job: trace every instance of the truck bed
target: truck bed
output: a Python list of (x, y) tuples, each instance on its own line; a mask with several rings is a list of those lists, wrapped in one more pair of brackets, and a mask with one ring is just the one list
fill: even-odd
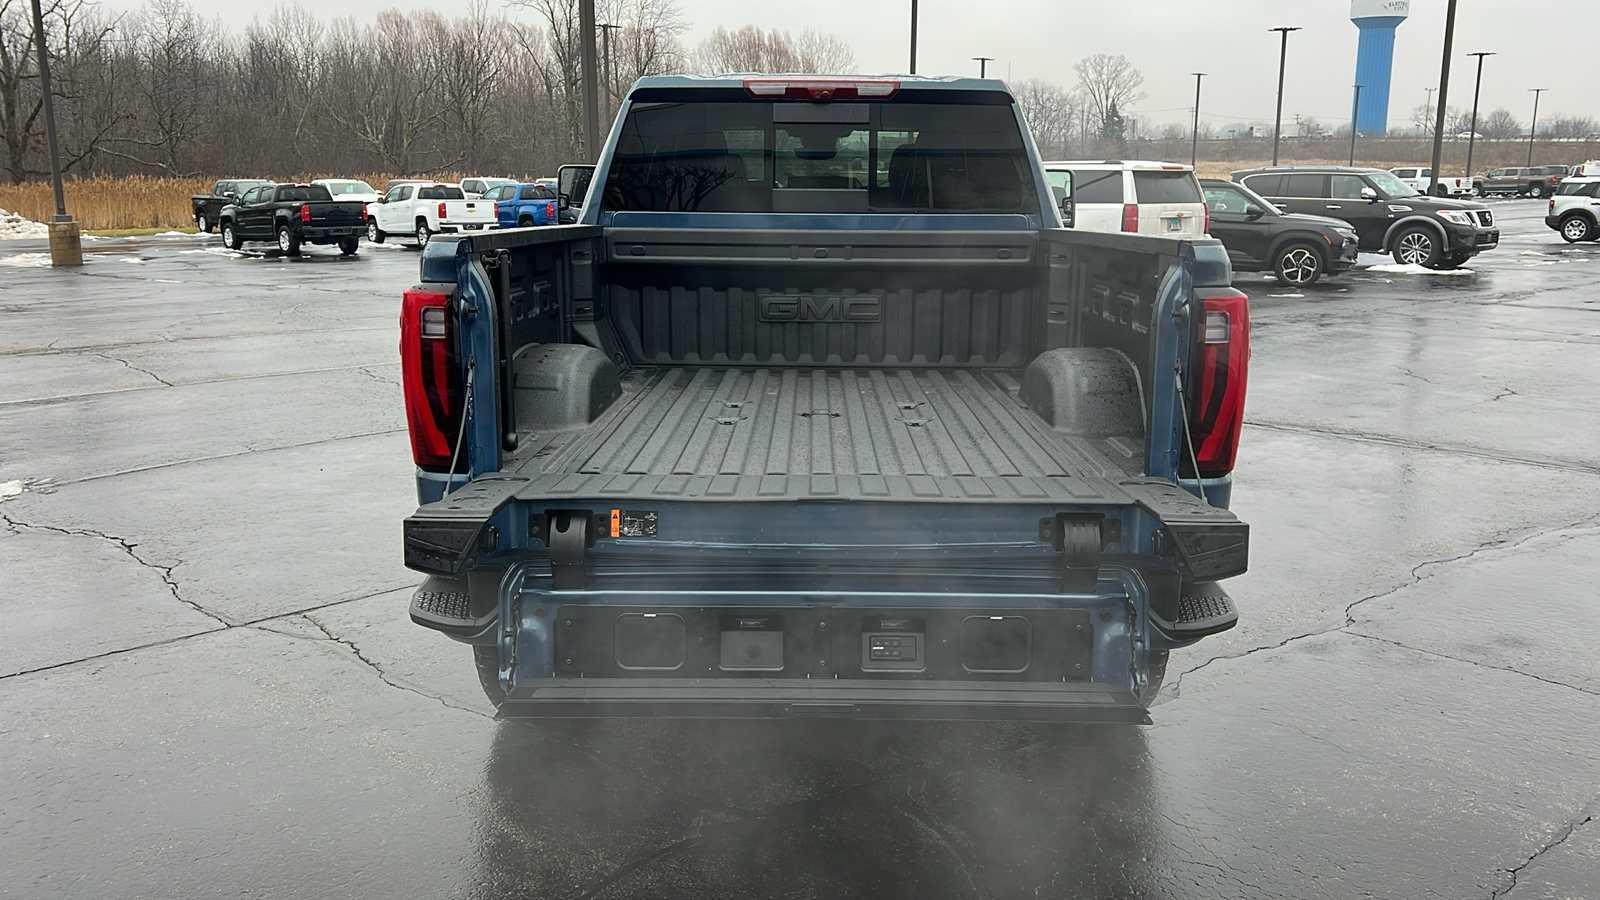
[(580, 430), (523, 433), (516, 450), (503, 460), (501, 472), (529, 478), (522, 496), (638, 496), (740, 500), (875, 499), (903, 501), (1032, 502), (1116, 503), (1125, 500), (1115, 483), (1143, 472), (1143, 437), (1088, 437), (1055, 430), (1015, 398), (1020, 384), (1009, 371), (673, 367), (632, 369), (623, 379), (623, 395), (603, 416)]

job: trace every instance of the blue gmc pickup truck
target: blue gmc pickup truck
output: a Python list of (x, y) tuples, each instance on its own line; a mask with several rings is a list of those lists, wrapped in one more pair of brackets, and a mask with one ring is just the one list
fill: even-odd
[(1248, 527), (1227, 510), (1250, 352), (1248, 308), (1218, 243), (1064, 230), (1017, 103), (1000, 81), (917, 77), (642, 78), (630, 92), (583, 196), (564, 197), (578, 222), (539, 230), (437, 236), (421, 259), (421, 283), (403, 295), (401, 355), (420, 506), (404, 523), (405, 564), (427, 576), (411, 603), (412, 620), (472, 646), (484, 691), (505, 716), (863, 717), (1145, 722), (1170, 650), (1234, 626), (1238, 615), (1219, 581), (1246, 571)]

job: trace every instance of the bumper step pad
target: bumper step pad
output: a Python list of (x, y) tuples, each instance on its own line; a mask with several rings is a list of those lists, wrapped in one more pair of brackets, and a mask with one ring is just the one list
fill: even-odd
[(1186, 582), (1182, 585), (1174, 610), (1170, 613), (1162, 609), (1163, 604), (1152, 603), (1150, 612), (1151, 622), (1175, 640), (1191, 640), (1228, 630), (1238, 623), (1238, 612), (1231, 598), (1217, 582)]
[(410, 608), (410, 616), (413, 622), (449, 634), (467, 636), (480, 632), (494, 622), (498, 611), (491, 607), (481, 615), (474, 617), (467, 577), (452, 577), (430, 576), (413, 593)]

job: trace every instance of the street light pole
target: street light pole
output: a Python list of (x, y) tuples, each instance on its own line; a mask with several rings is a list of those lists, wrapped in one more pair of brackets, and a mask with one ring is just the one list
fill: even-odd
[(1541, 93), (1549, 89), (1540, 88), (1538, 89), (1528, 89), (1535, 94), (1532, 118), (1530, 125), (1529, 145), (1527, 165), (1531, 167), (1532, 163), (1537, 117), (1538, 106)]
[(1302, 30), (1298, 27), (1277, 27), (1268, 30), (1281, 33), (1280, 66), (1278, 82), (1277, 103), (1275, 119), (1272, 166), (1278, 165), (1279, 159), (1279, 145), (1282, 116), (1283, 92), (1286, 60), (1287, 38), (1289, 33), (1293, 31)]
[(595, 0), (579, 0), (580, 73), (582, 84), (582, 105), (584, 136), (584, 155), (590, 162), (597, 161), (599, 152), (599, 137), (598, 80), (595, 33), (596, 29)]
[(1197, 163), (1198, 127), (1198, 117), (1201, 93), (1201, 80), (1207, 73), (1195, 72), (1196, 82), (1196, 90), (1193, 116), (1191, 162), (1193, 168)]
[(979, 57), (973, 57), (972, 60), (980, 62), (980, 78), (986, 77), (986, 63), (989, 61), (993, 61), (994, 58), (981, 56)]
[[(1457, 6), (1457, 0), (1449, 0), (1447, 10), (1440, 78), (1438, 90), (1439, 96), (1438, 106), (1435, 111), (1435, 123), (1431, 162), (1432, 179), (1429, 189), (1429, 194), (1436, 194), (1441, 175), (1443, 134), (1445, 123), (1450, 65), (1452, 54), (1454, 29)], [(1470, 185), (1470, 171), (1466, 175)]]
[(614, 76), (613, 59), (610, 34), (614, 30), (620, 30), (621, 25), (602, 23), (597, 26), (602, 31), (602, 50), (601, 54), (604, 88), (604, 113), (603, 122), (609, 122), (612, 117), (611, 109), (613, 96)]
[(1351, 123), (1351, 136), (1349, 160), (1349, 165), (1353, 167), (1354, 165), (1357, 134), (1357, 116), (1359, 108), (1359, 96), (1363, 86), (1357, 83), (1354, 87), (1354, 96)]
[(42, 107), (46, 130), (47, 146), (51, 168), (55, 213), (48, 227), (52, 266), (79, 266), (83, 263), (79, 227), (66, 212), (49, 66), (49, 57), (40, 0), (31, 0), (35, 42), (38, 60)]
[(1479, 101), (1479, 93), (1481, 89), (1481, 80), (1484, 57), (1496, 54), (1492, 52), (1474, 52), (1466, 55), (1478, 57), (1477, 72), (1470, 126), (1466, 170), (1466, 178), (1471, 179), (1473, 153), (1475, 144)]
[(916, 61), (917, 53), (918, 7), (918, 0), (911, 0), (910, 39), (910, 45), (909, 74), (915, 75), (917, 71), (917, 65)]

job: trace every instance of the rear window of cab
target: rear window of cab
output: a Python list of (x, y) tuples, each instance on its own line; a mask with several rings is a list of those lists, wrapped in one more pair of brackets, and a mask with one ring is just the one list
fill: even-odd
[(819, 103), (744, 99), (679, 102), (645, 95), (633, 103), (620, 128), (600, 207), (608, 211), (690, 212), (929, 213), (1039, 213), (1039, 199), (1016, 113), (1009, 103), (952, 102), (960, 98), (922, 97), (905, 90), (894, 100)]

